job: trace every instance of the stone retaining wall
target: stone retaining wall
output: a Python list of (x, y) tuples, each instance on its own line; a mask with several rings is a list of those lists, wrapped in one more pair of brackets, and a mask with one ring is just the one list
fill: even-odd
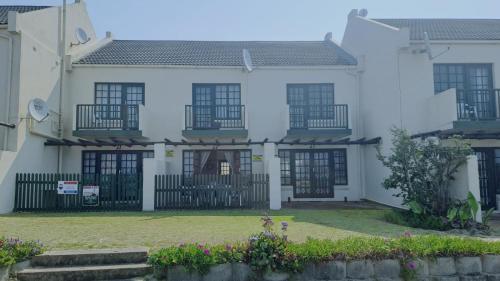
[(9, 275), (15, 274), (15, 272), (21, 271), (21, 270), (30, 266), (30, 261), (25, 261), (12, 265), (13, 266), (1, 267), (0, 265), (0, 281), (9, 281)]
[[(278, 281), (282, 280), (297, 281), (355, 280), (378, 280), (382, 281), (397, 280), (402, 280), (401, 274), (402, 268), (399, 260), (390, 260), (379, 260), (381, 261), (359, 260), (346, 262), (340, 261), (307, 265), (302, 273), (291, 276), (286, 279), (257, 278), (247, 264), (225, 264), (213, 266), (208, 274), (204, 276), (194, 273), (188, 273), (181, 265), (170, 268), (161, 274), (162, 278), (171, 281), (177, 280), (190, 281), (244, 281), (259, 280)], [(415, 260), (416, 268), (416, 280), (470, 281), (500, 281), (500, 256), (487, 255), (480, 257), (459, 257), (455, 258), (443, 257), (432, 259)]]

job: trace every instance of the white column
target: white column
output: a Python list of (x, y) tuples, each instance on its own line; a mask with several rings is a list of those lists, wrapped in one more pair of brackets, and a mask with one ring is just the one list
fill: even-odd
[(142, 211), (154, 211), (154, 207), (155, 187), (154, 180), (156, 172), (155, 167), (156, 161), (155, 159), (151, 159), (145, 158), (147, 159), (143, 159), (143, 206)]
[(165, 150), (165, 144), (161, 143), (154, 145), (155, 167), (153, 168), (156, 173), (159, 174), (165, 174), (167, 170), (166, 163)]
[[(471, 192), (478, 201), (479, 207), (480, 205), (480, 189), (479, 180), (478, 163), (477, 156), (473, 155), (468, 156), (466, 164), (465, 164), (459, 168), (457, 173), (454, 176), (456, 180), (452, 181), (449, 187), (450, 193), (450, 197), (453, 199), (462, 200), (466, 200), (469, 192)], [(482, 217), (481, 206), (476, 215), (476, 220), (480, 222), (482, 221)]]
[(265, 173), (269, 174), (270, 198), (270, 210), (281, 210), (281, 188), (280, 165), (280, 159), (276, 155), (276, 145), (273, 143), (264, 143), (264, 167)]

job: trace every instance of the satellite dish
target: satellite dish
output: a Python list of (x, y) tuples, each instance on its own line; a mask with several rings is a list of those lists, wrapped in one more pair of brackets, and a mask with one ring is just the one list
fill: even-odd
[(49, 116), (49, 109), (47, 103), (41, 99), (37, 98), (30, 100), (30, 101), (28, 105), (28, 111), (32, 118), (39, 122), (41, 122)]
[(434, 58), (432, 54), (432, 50), (430, 44), (430, 40), (427, 32), (424, 32), (424, 38), (425, 50), (429, 58), (429, 60), (432, 60)]
[(245, 67), (248, 72), (252, 72), (253, 69), (253, 65), (250, 53), (248, 49), (243, 49), (243, 60)]
[(79, 44), (83, 44), (87, 43), (90, 39), (84, 29), (83, 29), (79, 27), (75, 30), (75, 36)]
[(332, 32), (327, 32), (329, 33), (326, 33), (324, 37), (324, 41), (331, 41), (333, 40), (333, 36)]

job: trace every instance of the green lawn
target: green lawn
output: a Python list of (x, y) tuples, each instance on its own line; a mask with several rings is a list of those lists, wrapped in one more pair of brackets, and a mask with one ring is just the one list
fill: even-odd
[[(246, 211), (180, 211), (145, 213), (141, 212), (81, 213), (61, 213), (39, 214), (23, 213), (0, 216), (0, 236), (13, 237), (18, 237), (22, 239), (39, 239), (51, 249), (100, 248), (144, 246), (154, 248), (185, 242), (220, 243), (245, 239), (250, 235), (261, 230), (259, 218), (264, 213), (261, 211), (245, 210)], [(383, 220), (383, 214), (388, 210), (354, 209), (328, 210), (286, 209), (270, 213), (276, 222), (285, 221), (289, 222), (289, 238), (294, 241), (304, 241), (307, 237), (335, 239), (344, 238), (348, 236), (375, 235), (390, 237), (401, 235), (405, 230), (409, 230), (416, 234), (432, 233), (432, 231), (417, 230), (388, 223)]]

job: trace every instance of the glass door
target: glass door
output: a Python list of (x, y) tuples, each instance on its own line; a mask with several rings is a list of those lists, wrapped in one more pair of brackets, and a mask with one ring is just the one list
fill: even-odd
[(334, 197), (334, 182), (333, 165), (331, 153), (327, 151), (303, 151), (294, 153), (294, 170), (295, 174), (294, 183), (294, 197), (299, 198), (330, 198)]
[(474, 64), (472, 65), (467, 65), (466, 70), (466, 86), (469, 93), (468, 95), (468, 104), (474, 106), (474, 113), (477, 119), (496, 119), (496, 98), (493, 90), (492, 79), (492, 75), (491, 65), (487, 64)]
[(487, 209), (495, 207), (496, 203), (496, 194), (498, 187), (497, 187), (500, 183), (500, 149), (490, 149), (486, 148), (484, 149), (475, 149), (476, 155), (478, 159), (478, 166), (480, 189), (480, 200), (483, 207)]
[(212, 87), (198, 85), (194, 87), (193, 98), (193, 117), (194, 121), (193, 126), (196, 129), (208, 129), (212, 128), (213, 120), (212, 121), (213, 111), (213, 96)]

